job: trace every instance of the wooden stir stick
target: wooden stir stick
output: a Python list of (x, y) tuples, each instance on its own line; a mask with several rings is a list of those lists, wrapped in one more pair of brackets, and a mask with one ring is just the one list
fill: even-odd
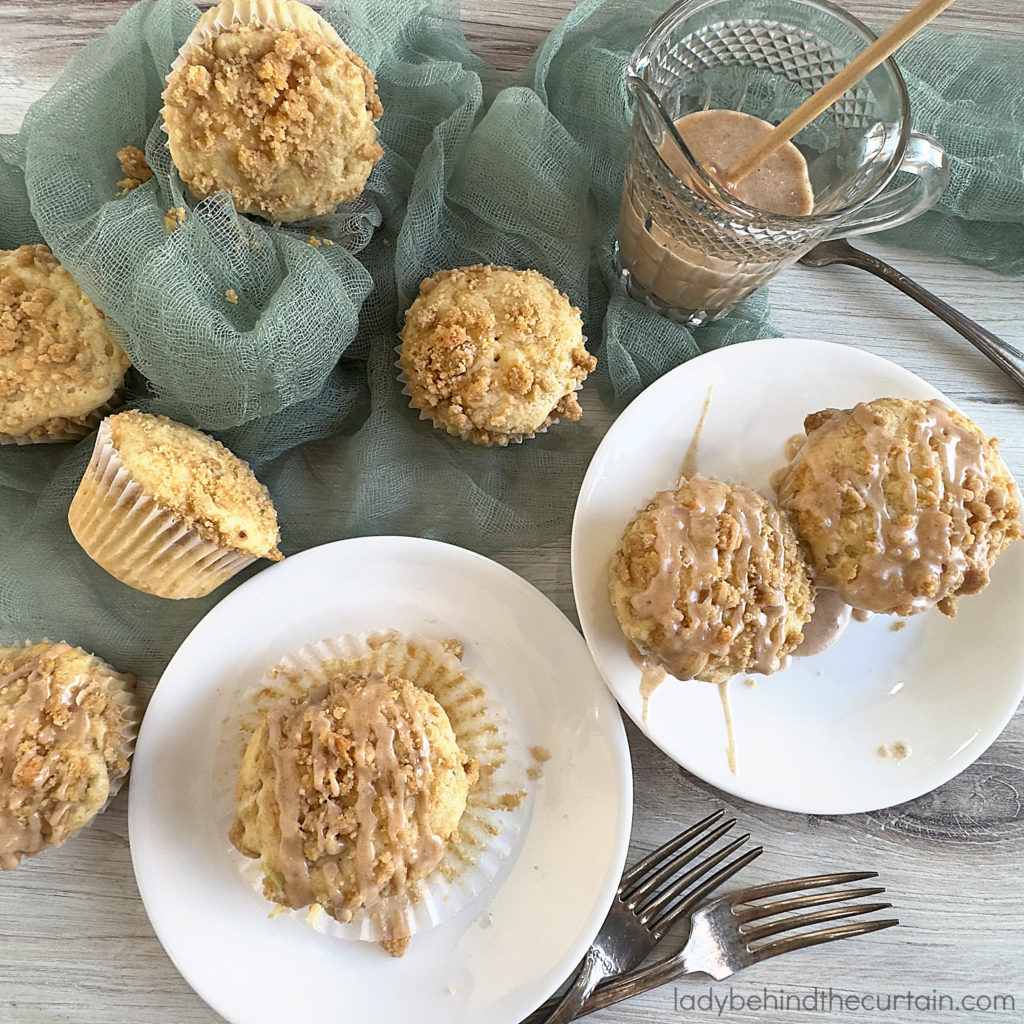
[(864, 50), (769, 133), (750, 148), (720, 175), (721, 183), (731, 190), (770, 156), (871, 71), (890, 56), (955, 0), (921, 0), (918, 4)]

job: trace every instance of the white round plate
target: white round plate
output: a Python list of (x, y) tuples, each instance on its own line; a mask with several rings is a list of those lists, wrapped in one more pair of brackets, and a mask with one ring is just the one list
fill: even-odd
[[(990, 586), (980, 595), (963, 599), (953, 620), (935, 610), (907, 619), (901, 629), (890, 615), (852, 623), (831, 649), (813, 657), (794, 658), (790, 667), (772, 676), (756, 676), (753, 688), (737, 676), (728, 687), (735, 727), (737, 772), (729, 771), (724, 711), (715, 685), (669, 678), (651, 696), (647, 721), (643, 722), (640, 676), (608, 598), (607, 569), (620, 535), (639, 507), (676, 480), (710, 388), (710, 408), (697, 453), (697, 471), (750, 486), (770, 496), (769, 475), (783, 464), (785, 440), (801, 432), (806, 413), (883, 397), (930, 398), (943, 396), (921, 378), (881, 358), (850, 347), (809, 340), (777, 339), (739, 344), (701, 356), (661, 377), (623, 412), (598, 448), (582, 485), (574, 521), (571, 559), (575, 597), (584, 634), (600, 670), (619, 703), (652, 741), (687, 770), (726, 792), (768, 806), (805, 813), (834, 814), (880, 809), (922, 795), (961, 772), (989, 746), (1014, 712), (1024, 692), (1024, 543), (1013, 544), (995, 565)], [(912, 752), (905, 758), (881, 757), (878, 748), (906, 743)]]
[[(581, 635), (548, 599), (513, 572), (470, 551), (437, 542), (409, 538), (375, 537), (336, 542), (291, 557), (251, 579), (217, 605), (188, 637), (168, 666), (145, 715), (133, 763), (129, 817), (131, 848), (139, 888), (154, 929), (176, 966), (201, 997), (232, 1024), (279, 1024), (283, 1021), (413, 1021), (424, 1024), (516, 1024), (554, 990), (583, 955), (610, 904), (626, 855), (633, 802), (630, 760), (620, 713), (597, 673)], [(392, 960), (377, 944), (327, 937), (288, 915), (270, 920), (271, 905), (242, 878), (226, 835), (234, 816), (234, 778), (226, 777), (217, 754), (238, 693), (286, 654), (325, 637), (392, 629), (463, 640), (466, 665), (505, 705), (524, 747), (545, 747), (551, 754), (538, 780), (522, 779), (528, 798), (517, 812), (526, 816), (506, 868), (469, 907), (434, 929), (414, 936), (406, 956)]]

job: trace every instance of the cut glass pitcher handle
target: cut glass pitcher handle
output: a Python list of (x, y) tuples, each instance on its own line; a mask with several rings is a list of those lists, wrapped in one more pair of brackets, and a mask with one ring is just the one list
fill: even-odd
[(950, 174), (948, 157), (938, 141), (926, 134), (914, 131), (911, 135), (899, 170), (914, 174), (913, 179), (898, 188), (883, 193), (841, 224), (829, 237), (847, 237), (884, 230), (907, 222), (934, 206), (947, 186)]

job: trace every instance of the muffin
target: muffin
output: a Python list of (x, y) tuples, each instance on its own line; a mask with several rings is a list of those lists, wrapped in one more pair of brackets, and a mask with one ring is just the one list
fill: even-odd
[(0, 869), (15, 869), (24, 857), (31, 857), (49, 847), (57, 847), (94, 818), (117, 791), (127, 771), (141, 712), (134, 695), (135, 678), (119, 673), (91, 654), (63, 643), (46, 642), (18, 647), (0, 647)]
[(291, 222), (333, 212), (338, 204), (359, 196), (373, 167), (383, 156), (374, 125), (383, 113), (372, 74), (363, 61), (346, 46), (331, 26), (310, 8), (291, 0), (244, 3), (228, 0), (203, 13), (168, 75), (162, 112), (172, 159), (194, 196), (201, 199), (223, 189), (230, 193), (238, 212), (260, 215), (274, 222)]
[[(457, 831), (471, 788), (478, 780), (478, 765), (461, 750), (444, 708), (430, 693), (391, 673), (338, 672), (303, 696), (284, 699), (270, 708), (247, 744), (237, 783), (237, 817), (229, 838), (242, 854), (261, 860), (265, 898), (290, 908), (318, 905), (338, 921), (350, 921), (359, 910), (375, 908), (408, 892), (410, 885), (436, 869)], [(386, 928), (385, 948), (395, 956), (404, 953), (409, 935)]]
[(835, 589), (844, 601), (856, 609), (907, 616), (936, 606), (947, 615), (954, 615), (959, 596), (978, 593), (988, 584), (990, 567), (1001, 550), (1021, 535), (1019, 491), (998, 453), (998, 442), (987, 437), (970, 419), (939, 401), (881, 398), (846, 410), (828, 409), (809, 415), (805, 421), (806, 440), (775, 482), (780, 506), (793, 514), (795, 527), (806, 548), (818, 584)]
[(102, 312), (85, 296), (69, 272), (56, 259), (47, 246), (25, 245), (11, 251), (0, 251), (0, 444), (73, 441), (91, 432), (113, 405), (130, 362), (108, 329)]
[(799, 644), (813, 608), (813, 593), (807, 567), (789, 521), (769, 501), (746, 487), (695, 474), (675, 490), (660, 491), (626, 528), (611, 563), (609, 581), (611, 601), (623, 632), (642, 654), (677, 678), (721, 682), (740, 672), (769, 674), (787, 666), (789, 655)]
[(131, 411), (110, 417), (101, 424), (92, 457), (68, 512), (72, 533), (91, 558), (122, 582), (144, 592), (167, 598), (202, 597), (258, 558), (281, 560), (276, 512), (266, 488), (258, 481), (247, 464), (210, 436), (167, 418)]
[(597, 362), (586, 350), (580, 312), (550, 281), (535, 270), (516, 270), (506, 267), (479, 265), (440, 272), (422, 282), (418, 296), (407, 312), (401, 336), (400, 365), (412, 406), (449, 433), (482, 445), (501, 445), (533, 435), (558, 420), (578, 421), (582, 412), (575, 393)]
[[(387, 631), (325, 639), (298, 648), (246, 686), (225, 729), (241, 742), (224, 744), (215, 772), (236, 778), (236, 820), (230, 834), (240, 875), (271, 902), (271, 917), (289, 916), (332, 938), (378, 943), (392, 956), (401, 956), (412, 936), (443, 924), (476, 903), (513, 854), (524, 819), (525, 750), (501, 701), (463, 663), (461, 641)], [(317, 765), (319, 773), (297, 784), (305, 790), (298, 802), (289, 798), (293, 761), (306, 774)], [(281, 837), (289, 835), (294, 858), (282, 853)], [(315, 765), (303, 760), (307, 742), (314, 745)], [(268, 788), (268, 773), (276, 773), (277, 792)], [(358, 751), (374, 746), (372, 762)], [(402, 802), (394, 796), (404, 786)]]

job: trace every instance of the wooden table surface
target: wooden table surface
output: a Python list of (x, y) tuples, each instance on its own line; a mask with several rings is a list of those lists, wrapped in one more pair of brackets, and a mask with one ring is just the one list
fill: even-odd
[[(871, 814), (821, 818), (780, 812), (724, 797), (677, 766), (629, 725), (635, 780), (635, 812), (631, 857), (635, 857), (715, 807), (725, 807), (768, 851), (743, 874), (747, 882), (868, 865), (881, 870), (904, 925), (897, 929), (780, 958), (732, 978), (733, 1006), (721, 1018), (741, 1022), (769, 1019), (788, 1024), (813, 1020), (938, 1022), (970, 1019), (974, 1005), (981, 1019), (1003, 1022), (1024, 1020), (1024, 718), (1019, 712), (992, 748), (959, 778), (911, 804)], [(136, 887), (127, 840), (126, 792), (122, 792), (100, 820), (67, 845), (0, 877), (0, 1024), (213, 1024), (219, 1019), (181, 979), (151, 930)], [(1024, 395), (957, 335), (894, 290), (859, 271), (840, 268), (812, 271), (796, 267), (785, 272), (770, 286), (775, 321), (786, 333), (855, 345), (900, 363), (940, 388), (990, 432), (1002, 438), (1005, 459), (1018, 480), (1024, 480)], [(129, 5), (123, 0), (84, 0), (74, 3), (0, 1), (0, 132), (15, 132), (27, 107), (51, 85), (72, 53), (118, 18)], [(1024, 348), (1024, 288), (1020, 282), (957, 263), (942, 253), (901, 252), (866, 238), (862, 243), (1013, 344)], [(479, 0), (463, 4), (463, 24), (472, 47), (495, 66), (494, 84), (508, 82), (571, 4), (571, 0)], [(926, 1000), (894, 1013), (848, 1008), (823, 1013), (737, 1008), (764, 992), (807, 996), (816, 987), (844, 995), (897, 994)], [(683, 1011), (675, 999), (708, 992), (708, 979), (692, 979), (609, 1009), (591, 1019), (609, 1024), (658, 1020), (712, 1020), (719, 1011)], [(502, 560), (545, 591), (574, 620), (567, 540), (540, 550), (506, 552)], [(941, 16), (936, 26), (1024, 38), (1024, 21), (1018, 0), (964, 0)], [(852, 0), (846, 5), (875, 27), (889, 24), (911, 4)], [(987, 997), (1013, 996), (1016, 1008), (982, 1012)], [(952, 998), (956, 1010), (936, 1009), (938, 995)], [(729, 981), (715, 991), (728, 999)]]

